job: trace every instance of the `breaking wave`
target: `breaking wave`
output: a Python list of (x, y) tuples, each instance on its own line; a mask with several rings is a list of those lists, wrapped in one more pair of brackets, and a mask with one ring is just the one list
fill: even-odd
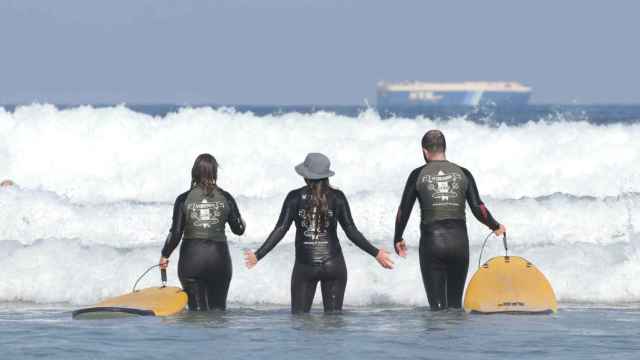
[[(157, 258), (168, 229), (173, 199), (187, 187), (192, 161), (198, 153), (212, 152), (221, 163), (220, 184), (235, 196), (248, 226), (245, 237), (229, 236), (234, 270), (229, 301), (245, 304), (267, 303), (288, 304), (290, 272), (293, 265), (293, 232), (251, 272), (243, 267), (242, 249), (258, 247), (274, 225), (286, 192), (303, 184), (292, 168), (313, 150), (329, 154), (337, 174), (331, 181), (348, 195), (357, 225), (371, 241), (390, 250), (395, 213), (408, 172), (421, 164), (420, 137), (428, 129), (438, 127), (447, 135), (449, 159), (468, 168), (474, 174), (485, 202), (498, 220), (509, 226), (511, 253), (527, 257), (547, 275), (561, 301), (598, 302), (640, 302), (640, 284), (632, 280), (640, 275), (640, 188), (638, 161), (640, 124), (593, 125), (586, 122), (531, 122), (523, 125), (492, 127), (457, 118), (442, 120), (398, 118), (383, 120), (371, 110), (352, 118), (323, 111), (311, 114), (289, 113), (260, 116), (231, 109), (187, 108), (156, 118), (121, 106), (105, 108), (81, 107), (63, 110), (50, 105), (31, 105), (10, 111), (0, 110), (0, 178), (12, 178), (19, 186), (0, 189), (0, 260), (5, 278), (0, 284), (0, 301), (68, 302), (81, 305), (128, 291), (136, 277)], [(417, 259), (418, 215), (415, 211), (405, 237), (410, 247), (409, 259), (396, 259), (397, 268), (391, 272), (378, 267), (374, 260), (341, 237), (350, 276), (345, 303), (351, 305), (387, 304), (426, 305)], [(472, 274), (487, 229), (469, 218)], [(501, 254), (500, 241), (492, 241), (486, 251), (487, 257)], [(175, 254), (169, 274), (177, 284)], [(150, 277), (146, 286), (157, 281)]]

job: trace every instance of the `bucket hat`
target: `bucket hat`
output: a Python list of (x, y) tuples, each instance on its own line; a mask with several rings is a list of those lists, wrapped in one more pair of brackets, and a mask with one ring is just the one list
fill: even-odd
[(314, 180), (322, 179), (330, 177), (336, 174), (330, 170), (330, 161), (328, 157), (323, 154), (319, 153), (308, 153), (303, 163), (295, 166), (295, 170), (298, 174), (307, 179)]

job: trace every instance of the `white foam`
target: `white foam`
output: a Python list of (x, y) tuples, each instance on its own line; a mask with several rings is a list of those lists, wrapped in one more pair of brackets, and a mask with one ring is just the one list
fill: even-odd
[[(0, 301), (70, 302), (83, 305), (128, 291), (137, 276), (156, 260), (169, 227), (173, 199), (187, 187), (192, 160), (199, 152), (215, 153), (221, 164), (221, 184), (235, 196), (248, 226), (245, 237), (229, 236), (235, 271), (229, 299), (242, 304), (269, 303), (288, 304), (294, 230), (251, 272), (242, 267), (242, 248), (257, 248), (273, 227), (286, 192), (303, 184), (292, 168), (309, 151), (324, 151), (332, 158), (337, 175), (331, 181), (348, 195), (355, 219), (362, 232), (376, 244), (390, 250), (396, 209), (408, 172), (420, 164), (419, 141), (424, 130), (437, 126), (446, 132), (450, 158), (473, 171), (487, 205), (499, 221), (508, 225), (512, 254), (529, 258), (549, 277), (561, 301), (640, 301), (640, 287), (632, 280), (640, 274), (640, 200), (635, 163), (639, 146), (632, 139), (640, 135), (638, 125), (593, 126), (586, 123), (532, 123), (517, 127), (487, 127), (457, 118), (449, 121), (382, 119), (370, 111), (354, 119), (323, 112), (310, 115), (288, 114), (259, 117), (229, 110), (185, 109), (158, 119), (120, 107), (100, 109), (85, 107), (61, 111), (49, 105), (21, 107), (14, 112), (0, 111), (0, 178), (11, 178), (21, 186), (0, 189), (0, 256), (4, 280), (0, 284)], [(410, 247), (409, 259), (397, 259), (395, 271), (385, 271), (341, 235), (349, 272), (346, 304), (357, 305), (388, 303), (423, 306), (426, 302), (417, 260), (418, 215), (416, 210), (404, 236)], [(488, 231), (469, 215), (471, 254), (470, 274), (474, 270), (481, 242)], [(500, 240), (490, 240), (485, 258), (501, 254)], [(172, 258), (171, 279), (176, 284), (177, 252)], [(154, 284), (150, 278), (142, 286)]]
[(623, 192), (640, 191), (638, 166), (640, 126), (618, 124), (598, 126), (582, 122), (538, 122), (516, 127), (489, 127), (461, 119), (445, 121), (396, 119), (382, 120), (371, 110), (355, 118), (320, 112), (308, 115), (295, 113), (259, 117), (252, 114), (206, 108), (184, 109), (161, 118), (134, 112), (124, 107), (100, 108), (83, 107), (61, 110), (49, 105), (34, 105), (17, 108), (13, 113), (0, 110), (0, 174), (30, 188), (50, 190), (76, 201), (91, 202), (116, 201), (132, 199), (143, 201), (171, 201), (189, 182), (190, 167), (196, 155), (203, 152), (213, 153), (221, 164), (220, 183), (236, 195), (259, 197), (280, 195), (301, 183), (292, 169), (310, 151), (326, 152), (332, 159), (337, 175), (333, 182), (349, 193), (373, 190), (400, 193), (409, 171), (422, 163), (419, 143), (423, 133), (430, 128), (441, 128), (447, 136), (449, 159), (468, 167), (476, 178), (482, 193), (502, 198), (534, 197), (558, 192), (577, 195), (613, 196)]
[[(104, 298), (128, 292), (139, 274), (158, 259), (158, 247), (148, 247), (126, 250), (100, 246), (86, 247), (73, 240), (60, 240), (50, 239), (25, 246), (3, 243), (4, 255), (0, 255), (3, 266), (3, 280), (0, 284), (0, 301), (69, 302), (75, 304), (90, 304)], [(640, 298), (640, 288), (634, 280), (640, 273), (637, 254), (630, 256), (628, 247), (621, 243), (602, 246), (577, 243), (570, 245), (545, 245), (537, 247), (513, 245), (511, 251), (532, 261), (548, 276), (560, 301), (597, 302), (637, 302)], [(380, 304), (427, 305), (418, 266), (417, 247), (411, 246), (407, 259), (395, 258), (397, 268), (391, 271), (380, 268), (374, 259), (345, 242), (344, 249), (349, 275), (345, 302), (351, 306)], [(228, 298), (233, 302), (248, 305), (267, 303), (285, 305), (290, 302), (289, 285), (293, 260), (293, 244), (281, 244), (252, 270), (244, 268), (242, 260), (242, 245), (231, 244), (234, 273)], [(157, 272), (153, 271), (139, 286), (156, 286), (159, 282)], [(177, 258), (173, 258), (169, 272), (170, 284), (179, 285), (176, 274)], [(479, 248), (472, 247), (470, 275), (474, 272)], [(492, 249), (486, 258), (503, 254), (497, 249)]]
[[(171, 203), (152, 203), (76, 204), (49, 192), (5, 188), (0, 193), (0, 215), (5, 225), (0, 230), (0, 257), (5, 281), (0, 284), (0, 301), (70, 302), (83, 305), (128, 291), (137, 275), (156, 261), (170, 223)], [(622, 196), (600, 199), (557, 195), (536, 199), (506, 200), (486, 199), (497, 219), (509, 226), (511, 254), (523, 256), (534, 262), (551, 280), (560, 299), (576, 301), (640, 301), (640, 290), (631, 279), (640, 272), (640, 224), (640, 194), (627, 194)], [(242, 248), (257, 248), (274, 226), (282, 198), (240, 198), (238, 202), (248, 223), (247, 233), (241, 237), (229, 235), (234, 266), (234, 276), (229, 300), (245, 304), (266, 303), (288, 304), (289, 299), (289, 282), (293, 259), (293, 227), (282, 242), (251, 272), (242, 267)], [(354, 246), (340, 233), (349, 271), (349, 286), (346, 301), (353, 305), (388, 303), (411, 305), (424, 304), (417, 254), (418, 238), (418, 214), (415, 210), (404, 237), (411, 248), (408, 260), (396, 258), (397, 268), (393, 271), (386, 271), (378, 267), (374, 260)], [(353, 214), (361, 231), (377, 245), (391, 251), (395, 206), (386, 206), (397, 201), (395, 194), (379, 192), (350, 195)], [(477, 264), (480, 246), (488, 230), (470, 217), (469, 224), (471, 247), (471, 273)], [(502, 254), (501, 241), (491, 238), (483, 259)], [(176, 283), (177, 250), (172, 257), (171, 279)]]

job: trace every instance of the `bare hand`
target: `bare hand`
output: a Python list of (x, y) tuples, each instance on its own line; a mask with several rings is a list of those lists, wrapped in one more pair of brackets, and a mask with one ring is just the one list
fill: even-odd
[(381, 249), (380, 249), (377, 254), (376, 259), (380, 265), (384, 268), (389, 269), (393, 269), (394, 262), (390, 259), (389, 255), (385, 250)]
[(495, 230), (494, 233), (497, 236), (502, 236), (505, 232), (506, 234), (506, 227), (502, 224), (500, 224), (498, 229)]
[(167, 268), (169, 263), (169, 259), (165, 257), (161, 256), (159, 263), (161, 269), (165, 269)]
[(257, 263), (258, 261), (256, 256), (254, 252), (250, 250), (245, 250), (245, 254), (244, 252), (245, 258), (245, 263), (247, 268), (250, 269), (254, 267)]
[(395, 249), (397, 254), (402, 257), (406, 257), (407, 253), (407, 249), (406, 244), (403, 239), (402, 241), (395, 243)]

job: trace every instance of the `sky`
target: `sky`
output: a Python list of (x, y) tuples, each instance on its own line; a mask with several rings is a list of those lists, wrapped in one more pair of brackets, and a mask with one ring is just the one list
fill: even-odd
[(151, 103), (264, 105), (269, 104), (292, 105), (312, 104), (357, 105), (374, 102), (377, 81), (421, 80), (426, 81), (505, 80), (521, 82), (533, 88), (532, 102), (561, 104), (640, 103), (639, 1), (459, 0), (434, 1), (316, 0), (232, 0), (222, 1), (162, 0), (0, 0), (0, 104), (43, 102), (66, 104), (111, 103), (147, 104)]

